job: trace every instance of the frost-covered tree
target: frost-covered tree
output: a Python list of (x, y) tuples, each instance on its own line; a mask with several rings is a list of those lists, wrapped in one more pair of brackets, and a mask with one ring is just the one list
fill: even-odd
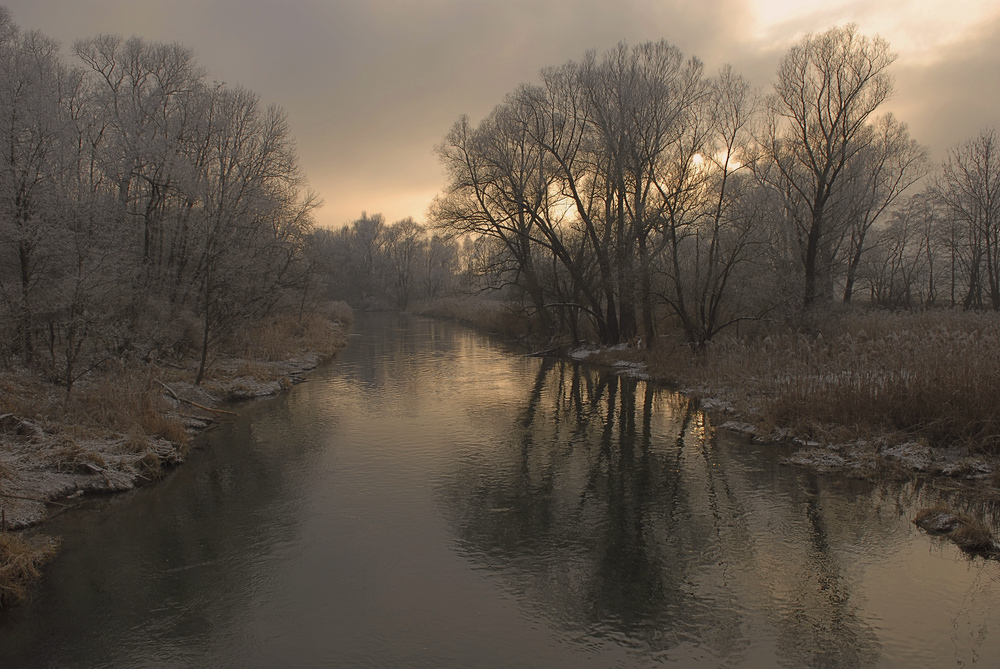
[(7, 334), (5, 356), (15, 351), (70, 389), (79, 376), (111, 356), (199, 353), (199, 382), (211, 361), (213, 347), (256, 319), (293, 304), (300, 308), (307, 274), (304, 253), (318, 199), (306, 191), (283, 110), (263, 104), (254, 92), (218, 84), (209, 87), (191, 51), (178, 45), (103, 35), (74, 44), (78, 67), (71, 67), (60, 57), (58, 44), (38, 33), (19, 31), (0, 7), (0, 166), (0, 327)]
[(869, 125), (877, 109), (892, 95), (893, 81), (887, 70), (895, 59), (885, 39), (862, 36), (854, 24), (806, 36), (785, 55), (780, 64), (774, 86), (775, 92), (768, 100), (769, 121), (761, 138), (772, 160), (760, 173), (765, 181), (783, 199), (785, 216), (802, 270), (802, 303), (807, 308), (832, 294), (833, 263), (837, 247), (850, 224), (852, 166), (869, 149), (872, 139)]

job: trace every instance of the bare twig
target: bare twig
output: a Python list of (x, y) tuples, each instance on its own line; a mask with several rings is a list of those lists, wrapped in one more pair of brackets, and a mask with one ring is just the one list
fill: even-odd
[(178, 396), (176, 392), (164, 383), (154, 379), (155, 381), (169, 392), (172, 397), (178, 401), (186, 403), (203, 410), (215, 413), (235, 416), (239, 418), (239, 414), (229, 411), (208, 407)]
[(17, 495), (5, 493), (0, 493), (0, 497), (18, 499), (37, 502), (59, 506), (66, 508), (72, 508), (72, 506), (49, 500), (34, 497)]

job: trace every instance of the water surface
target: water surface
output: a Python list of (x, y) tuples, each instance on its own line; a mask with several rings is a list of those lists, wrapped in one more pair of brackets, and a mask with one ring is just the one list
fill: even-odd
[(342, 357), (281, 398), (239, 406), (243, 418), (203, 435), (189, 460), (163, 482), (128, 494), (91, 500), (43, 528), (64, 538), (64, 548), (29, 604), (0, 616), (0, 666), (189, 667), (483, 667), (814, 666), (831, 667), (994, 666), (1000, 658), (998, 565), (965, 557), (948, 544), (922, 535), (911, 523), (916, 508), (937, 496), (917, 483), (889, 486), (821, 477), (779, 464), (778, 447), (750, 444), (719, 429), (681, 395), (642, 381), (560, 360), (527, 358), (463, 327), (405, 315), (362, 315)]

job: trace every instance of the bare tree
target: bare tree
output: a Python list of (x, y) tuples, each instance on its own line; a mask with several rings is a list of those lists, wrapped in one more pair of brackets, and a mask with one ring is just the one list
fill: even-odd
[(435, 200), (430, 216), (437, 226), (454, 234), (469, 234), (488, 237), (495, 241), (498, 253), (489, 255), (490, 262), (480, 267), (480, 275), (496, 278), (490, 285), (495, 288), (511, 285), (521, 286), (544, 323), (549, 321), (542, 281), (535, 263), (533, 246), (541, 236), (536, 225), (545, 218), (545, 209), (550, 195), (552, 180), (543, 152), (529, 137), (523, 100), (511, 99), (508, 103), (497, 107), (478, 127), (472, 129), (466, 116), (455, 124), (438, 151), (450, 180), (445, 194)]
[(846, 188), (852, 195), (848, 205), (849, 209), (846, 254), (846, 274), (843, 302), (850, 303), (858, 268), (867, 249), (866, 240), (868, 233), (884, 213), (894, 205), (902, 194), (929, 172), (928, 150), (909, 137), (906, 125), (889, 113), (875, 120), (868, 128), (870, 138), (865, 141), (865, 147), (856, 156), (849, 169), (851, 183)]
[(286, 119), (279, 107), (264, 107), (255, 93), (221, 84), (208, 88), (191, 51), (180, 46), (105, 35), (76, 43), (75, 52), (84, 67), (71, 68), (60, 58), (57, 43), (35, 32), (21, 33), (0, 7), (0, 231), (0, 305), (5, 357), (15, 351), (69, 391), (80, 376), (110, 357), (133, 353), (140, 345), (148, 356), (176, 322), (189, 323), (198, 316), (201, 363), (197, 380), (204, 376), (212, 346), (256, 317), (304, 300), (290, 297), (305, 287), (303, 250), (312, 225), (311, 213), (320, 201), (304, 189)]
[(762, 139), (770, 154), (773, 169), (761, 171), (765, 181), (785, 198), (787, 215), (793, 228), (803, 271), (803, 305), (808, 309), (820, 298), (828, 295), (834, 248), (846, 225), (847, 187), (851, 164), (869, 144), (868, 120), (892, 92), (892, 80), (887, 70), (895, 58), (884, 39), (861, 36), (854, 24), (831, 29), (819, 35), (808, 35), (790, 49), (780, 63), (774, 94), (768, 101), (770, 120)]
[(195, 228), (201, 243), (190, 279), (198, 288), (197, 306), (202, 324), (201, 359), (196, 383), (200, 383), (207, 367), (210, 345), (225, 336), (245, 318), (266, 313), (274, 306), (277, 292), (311, 225), (310, 210), (317, 204), (310, 197), (300, 200), (301, 176), (284, 112), (276, 106), (261, 107), (257, 94), (238, 88), (217, 90), (214, 94), (211, 115), (214, 122), (207, 127), (203, 138), (210, 159), (204, 162), (193, 197), (196, 212)]
[(733, 282), (741, 265), (750, 260), (750, 253), (763, 222), (763, 212), (753, 178), (753, 168), (758, 159), (758, 150), (751, 132), (758, 110), (758, 98), (747, 81), (726, 65), (711, 83), (710, 96), (704, 112), (703, 127), (693, 133), (687, 150), (669, 174), (676, 179), (668, 192), (658, 183), (664, 195), (663, 237), (666, 252), (665, 269), (669, 280), (664, 300), (679, 319), (689, 344), (700, 349), (720, 331), (747, 315), (732, 300)]
[(951, 150), (933, 187), (933, 192), (944, 213), (958, 229), (962, 255), (968, 274), (964, 307), (971, 308), (982, 306), (986, 295), (993, 310), (1000, 310), (1000, 142), (994, 129), (986, 129), (974, 138)]
[(90, 71), (104, 106), (104, 119), (107, 126), (102, 168), (116, 183), (124, 224), (135, 225), (138, 246), (137, 253), (151, 280), (155, 280), (166, 260), (172, 230), (168, 229), (168, 202), (182, 182), (193, 177), (186, 149), (198, 122), (204, 120), (205, 73), (196, 63), (192, 51), (177, 44), (154, 43), (135, 37), (124, 39), (115, 35), (100, 35), (74, 43), (74, 52)]
[(25, 362), (33, 361), (35, 346), (33, 331), (37, 309), (35, 302), (39, 290), (45, 287), (43, 278), (53, 257), (58, 236), (51, 208), (57, 197), (58, 170), (61, 166), (59, 156), (67, 139), (70, 106), (69, 99), (78, 93), (78, 78), (59, 59), (57, 43), (37, 32), (20, 33), (10, 22), (7, 11), (0, 12), (0, 146), (4, 147), (0, 153), (0, 242), (4, 256), (3, 267), (15, 269), (14, 275), (0, 270), (0, 282), (4, 297), (18, 315), (18, 337)]

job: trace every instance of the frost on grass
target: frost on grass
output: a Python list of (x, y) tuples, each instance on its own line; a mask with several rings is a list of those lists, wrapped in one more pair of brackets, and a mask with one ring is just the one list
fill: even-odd
[(919, 528), (932, 535), (945, 537), (967, 553), (995, 558), (1000, 554), (1000, 548), (991, 529), (984, 521), (945, 506), (939, 505), (922, 509), (917, 513), (913, 521)]
[(129, 490), (159, 475), (163, 468), (183, 461), (184, 453), (183, 447), (161, 438), (118, 435), (112, 438), (98, 439), (79, 439), (63, 434), (42, 431), (26, 438), (0, 432), (0, 504), (8, 529), (18, 529), (38, 523), (47, 516), (46, 501), (57, 500), (80, 493), (105, 493)]
[[(172, 379), (162, 370), (138, 376), (115, 378), (80, 384), (76, 413), (68, 415), (64, 391), (34, 383), (30, 400), (22, 400), (18, 413), (35, 412), (30, 419), (12, 412), (0, 413), (0, 505), (9, 530), (40, 523), (47, 516), (47, 504), (83, 493), (108, 493), (128, 490), (160, 476), (164, 469), (183, 461), (189, 436), (221, 418), (210, 410), (222, 403), (275, 395), (301, 380), (304, 373), (317, 367), (324, 355), (309, 351), (298, 351), (293, 358), (271, 361), (228, 356), (218, 360), (212, 374), (201, 386), (194, 386), (185, 370), (175, 371)], [(30, 378), (3, 378), (6, 388), (27, 388)]]
[(10, 604), (20, 603), (26, 598), (29, 585), (39, 578), (41, 567), (54, 556), (58, 545), (57, 541), (50, 537), (35, 537), (28, 539), (16, 534), (0, 530), (0, 608)]

